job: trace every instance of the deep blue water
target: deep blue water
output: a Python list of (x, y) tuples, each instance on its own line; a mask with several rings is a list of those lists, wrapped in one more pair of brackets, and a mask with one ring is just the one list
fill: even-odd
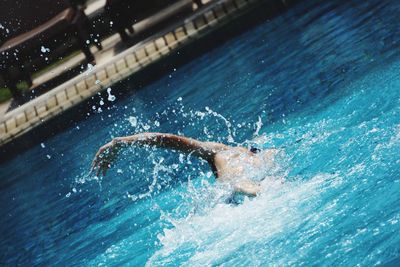
[[(132, 95), (112, 101), (99, 98), (87, 120), (31, 149), (0, 166), (0, 265), (115, 266), (207, 266), (212, 265), (235, 266), (299, 266), (322, 265), (346, 266), (399, 265), (400, 261), (400, 78), (399, 42), (400, 38), (400, 1), (309, 1), (235, 38), (188, 64), (174, 70), (168, 75)], [(106, 177), (100, 178), (88, 174), (90, 163), (98, 147), (116, 136), (131, 134), (142, 131), (154, 131), (178, 133), (203, 140), (221, 141), (233, 145), (253, 144), (263, 148), (278, 147), (281, 152), (263, 185), (264, 189), (260, 196), (236, 206), (226, 204), (219, 198), (224, 190), (216, 182), (205, 162), (171, 152), (153, 149), (135, 148), (125, 150)], [(134, 87), (136, 82), (132, 80), (122, 85)]]

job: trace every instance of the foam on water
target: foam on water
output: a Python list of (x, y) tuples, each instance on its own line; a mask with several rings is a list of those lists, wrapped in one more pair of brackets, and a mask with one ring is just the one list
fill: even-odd
[(247, 199), (239, 207), (220, 203), (211, 209), (204, 215), (196, 215), (176, 221), (173, 229), (165, 229), (159, 237), (162, 247), (146, 264), (150, 266), (165, 264), (169, 262), (184, 262), (184, 266), (202, 266), (226, 262), (226, 258), (231, 258), (233, 254), (240, 260), (246, 260), (247, 254), (237, 254), (239, 248), (243, 248), (247, 245), (261, 242), (270, 244), (268, 248), (260, 247), (253, 259), (254, 264), (272, 260), (276, 257), (281, 257), (287, 253), (285, 246), (274, 246), (274, 241), (278, 238), (282, 238), (282, 233), (288, 233), (299, 227), (307, 218), (309, 213), (314, 210), (320, 195), (331, 186), (339, 183), (337, 177), (321, 174), (304, 183), (289, 182), (283, 184), (279, 181), (269, 181), (264, 183), (264, 189), (259, 197), (253, 200)]

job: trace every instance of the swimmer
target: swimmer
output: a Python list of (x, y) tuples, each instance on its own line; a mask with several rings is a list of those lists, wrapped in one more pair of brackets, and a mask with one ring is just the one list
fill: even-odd
[(114, 138), (112, 141), (106, 144), (99, 149), (92, 163), (92, 170), (97, 170), (97, 176), (101, 173), (105, 175), (107, 170), (111, 167), (112, 162), (116, 157), (119, 150), (125, 146), (131, 145), (144, 146), (150, 146), (160, 148), (166, 148), (199, 157), (207, 161), (215, 174), (217, 181), (228, 184), (233, 188), (234, 192), (254, 197), (258, 195), (261, 189), (260, 182), (263, 178), (256, 181), (253, 180), (254, 173), (260, 173), (273, 162), (273, 158), (277, 151), (276, 149), (260, 150), (256, 148), (234, 147), (215, 142), (204, 142), (182, 136), (165, 133), (141, 133), (129, 136)]

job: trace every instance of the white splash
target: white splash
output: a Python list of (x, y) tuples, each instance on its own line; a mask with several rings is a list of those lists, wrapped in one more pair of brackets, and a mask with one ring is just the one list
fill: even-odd
[[(157, 266), (166, 264), (181, 256), (181, 251), (188, 253), (187, 260), (183, 266), (211, 266), (220, 261), (229, 255), (234, 255), (237, 249), (248, 244), (272, 241), (282, 233), (287, 232), (298, 227), (311, 216), (311, 212), (315, 209), (314, 205), (320, 197), (329, 187), (336, 186), (341, 183), (333, 182), (341, 179), (333, 175), (321, 174), (306, 182), (292, 182), (282, 183), (280, 179), (270, 179), (263, 182), (263, 190), (261, 195), (255, 199), (246, 199), (242, 205), (234, 206), (220, 203), (211, 208), (206, 214), (194, 215), (189, 218), (174, 221), (174, 228), (165, 228), (158, 238), (163, 247), (148, 260), (146, 266)], [(186, 252), (189, 248), (193, 252)], [(261, 253), (257, 259), (261, 259)]]
[[(234, 141), (234, 137), (233, 139), (234, 133), (232, 129), (233, 129), (231, 122), (222, 115), (214, 111), (210, 108), (207, 106), (206, 105), (205, 109), (209, 115), (213, 115), (215, 117), (219, 118), (223, 120), (226, 126), (228, 132), (227, 141), (233, 143)], [(201, 112), (200, 114), (199, 112), (200, 116), (204, 116)]]

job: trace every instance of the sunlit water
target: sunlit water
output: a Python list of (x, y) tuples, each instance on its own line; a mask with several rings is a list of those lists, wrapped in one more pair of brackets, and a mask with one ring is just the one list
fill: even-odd
[[(350, 4), (337, 1), (316, 5), (310, 0), (307, 5), (298, 6), (288, 12), (245, 33), (183, 67), (171, 70), (170, 75), (127, 97), (99, 99), (88, 119), (0, 166), (1, 181), (0, 254), (1, 265), (166, 266), (206, 266), (213, 265), (234, 266), (308, 266), (312, 265), (343, 266), (399, 265), (400, 243), (400, 60), (398, 54), (400, 35), (400, 3), (396, 1), (367, 1)], [(241, 205), (226, 204), (227, 191), (214, 180), (207, 163), (186, 155), (154, 149), (134, 148), (125, 150), (104, 179), (87, 174), (91, 160), (98, 147), (115, 136), (131, 134), (142, 131), (154, 131), (178, 133), (205, 140), (219, 141), (234, 145), (256, 145), (262, 148), (276, 147), (281, 151), (263, 183), (262, 195), (254, 199), (244, 199)], [(122, 86), (134, 86), (136, 81), (132, 80)], [(109, 95), (116, 91), (118, 87), (109, 89)]]

